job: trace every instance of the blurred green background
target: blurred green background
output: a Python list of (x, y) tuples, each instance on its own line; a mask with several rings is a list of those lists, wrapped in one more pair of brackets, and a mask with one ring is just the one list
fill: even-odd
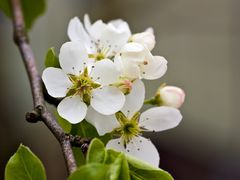
[[(150, 26), (154, 27), (157, 43), (153, 51), (154, 55), (163, 55), (168, 61), (168, 70), (166, 75), (158, 80), (146, 82), (149, 97), (153, 94), (160, 83), (166, 82), (170, 85), (176, 85), (182, 87), (186, 93), (186, 101), (181, 110), (184, 118), (180, 125), (175, 129), (155, 134), (148, 134), (159, 149), (161, 160), (160, 166), (171, 173), (177, 180), (200, 180), (204, 179), (211, 180), (240, 179), (239, 167), (240, 163), (240, 110), (240, 95), (239, 71), (240, 65), (239, 58), (240, 32), (239, 13), (240, 1), (232, 0), (132, 0), (49, 0), (46, 13), (38, 19), (30, 33), (31, 44), (36, 57), (39, 70), (43, 71), (44, 57), (48, 48), (54, 46), (58, 52), (62, 44), (68, 40), (66, 31), (69, 19), (77, 15), (82, 19), (84, 14), (88, 13), (93, 21), (100, 19), (107, 21), (112, 19), (121, 18), (129, 23), (132, 32), (141, 32)], [(32, 106), (31, 94), (26, 73), (18, 51), (12, 40), (12, 23), (0, 11), (0, 95), (1, 99), (0, 104), (1, 121), (0, 128), (0, 177), (3, 178), (4, 167), (8, 159), (16, 150), (20, 143), (27, 145), (40, 157), (46, 168), (48, 179), (53, 180), (62, 180), (66, 178), (66, 172), (60, 148), (58, 143), (50, 132), (42, 123), (32, 124), (27, 123), (24, 118), (25, 112), (31, 110)]]

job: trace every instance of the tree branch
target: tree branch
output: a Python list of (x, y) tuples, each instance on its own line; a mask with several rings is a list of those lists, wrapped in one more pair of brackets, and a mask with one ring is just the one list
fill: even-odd
[(26, 119), (30, 122), (35, 122), (38, 120), (42, 120), (49, 129), (54, 135), (59, 142), (61, 146), (64, 157), (67, 167), (69, 174), (75, 171), (77, 167), (72, 150), (71, 145), (71, 141), (69, 135), (66, 135), (63, 130), (56, 122), (56, 120), (52, 114), (48, 111), (46, 107), (42, 90), (42, 85), (41, 78), (39, 74), (37, 69), (33, 52), (29, 44), (26, 31), (25, 30), (25, 26), (22, 9), (21, 8), (21, 0), (11, 0), (11, 5), (13, 16), (14, 40), (20, 51), (29, 79), (33, 98), (33, 102), (34, 108), (32, 112), (26, 114)]

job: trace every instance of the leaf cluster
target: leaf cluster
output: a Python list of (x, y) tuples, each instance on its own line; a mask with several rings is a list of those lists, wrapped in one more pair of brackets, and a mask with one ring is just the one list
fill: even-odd
[(90, 179), (97, 180), (171, 180), (173, 179), (171, 175), (165, 171), (161, 169), (152, 166), (144, 162), (133, 157), (117, 151), (110, 149), (106, 149), (103, 144), (99, 139), (95, 138), (91, 142), (86, 158), (86, 163), (78, 168), (73, 174), (69, 176), (68, 180)]

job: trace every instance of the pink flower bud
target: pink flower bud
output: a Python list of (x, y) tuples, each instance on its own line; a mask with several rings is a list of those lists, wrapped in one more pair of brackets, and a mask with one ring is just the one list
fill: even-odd
[(183, 90), (181, 88), (173, 86), (166, 86), (159, 89), (157, 94), (159, 94), (161, 99), (162, 105), (166, 106), (170, 106), (176, 108), (180, 108), (182, 105), (185, 99), (185, 94)]

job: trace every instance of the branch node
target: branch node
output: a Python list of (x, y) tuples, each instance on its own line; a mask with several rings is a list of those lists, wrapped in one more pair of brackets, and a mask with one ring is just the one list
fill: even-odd
[(76, 135), (77, 136), (74, 136), (70, 134), (66, 134), (66, 136), (68, 136), (72, 146), (79, 147), (80, 147), (83, 153), (86, 153), (87, 151), (91, 140), (89, 138), (85, 138), (84, 136), (84, 138)]
[(82, 144), (80, 148), (81, 148), (82, 152), (85, 154), (87, 152), (89, 145), (90, 144), (85, 143), (83, 144)]
[(36, 111), (40, 114), (41, 114), (44, 108), (42, 105), (37, 105), (35, 108)]
[(30, 111), (32, 112), (27, 112), (25, 116), (25, 117), (27, 121), (28, 122), (32, 123), (36, 123), (41, 120), (41, 116), (39, 112), (34, 109), (35, 110)]

